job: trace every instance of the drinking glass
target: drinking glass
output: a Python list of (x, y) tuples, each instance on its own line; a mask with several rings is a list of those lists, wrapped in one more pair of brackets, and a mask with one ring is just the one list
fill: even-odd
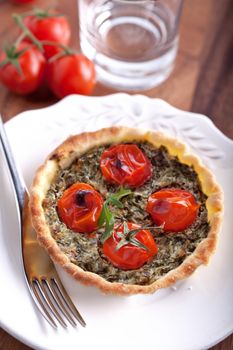
[(105, 84), (121, 90), (144, 90), (158, 85), (166, 79), (172, 71), (177, 53), (178, 43), (178, 28), (183, 0), (78, 0), (79, 4), (80, 32), (80, 43), (82, 52), (95, 63), (98, 80)]

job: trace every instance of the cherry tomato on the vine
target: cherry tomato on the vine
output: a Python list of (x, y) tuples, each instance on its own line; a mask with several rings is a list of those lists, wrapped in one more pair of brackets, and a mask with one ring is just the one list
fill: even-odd
[(178, 232), (184, 230), (190, 226), (195, 220), (197, 216), (200, 205), (196, 201), (193, 195), (189, 192), (181, 189), (173, 188), (165, 188), (161, 190), (153, 193), (148, 199), (148, 203), (146, 208), (147, 212), (151, 214), (153, 221), (158, 225), (164, 225), (163, 229), (166, 231)]
[(112, 146), (103, 152), (100, 162), (100, 167), (103, 175), (108, 182), (122, 185), (126, 185), (134, 187), (143, 185), (152, 175), (152, 166), (150, 161), (145, 154), (141, 151), (137, 145), (133, 144), (119, 144)]
[[(45, 73), (46, 61), (42, 53), (34, 46), (29, 46), (29, 44), (25, 42), (21, 42), (16, 49), (12, 48), (6, 52), (2, 52), (0, 55), (0, 81), (7, 87), (12, 91), (19, 94), (26, 94), (30, 93), (34, 91), (38, 88), (42, 81)], [(7, 61), (6, 65), (3, 61)]]
[(95, 69), (94, 65), (88, 58), (81, 54), (68, 54), (48, 63), (47, 75), (48, 83), (51, 89), (57, 97), (61, 98), (71, 94), (76, 94), (89, 95), (92, 91), (95, 85), (96, 81), (96, 76)]
[[(152, 235), (149, 230), (141, 229), (134, 235), (134, 239), (143, 245), (146, 249), (139, 246), (130, 241), (130, 238), (127, 239), (127, 233), (125, 237), (126, 241), (118, 250), (117, 247), (122, 238), (122, 234), (124, 231), (124, 226), (123, 224), (118, 228), (115, 226), (112, 236), (106, 240), (103, 244), (103, 252), (106, 258), (115, 266), (123, 270), (128, 270), (137, 269), (149, 261), (157, 254), (158, 250), (156, 244)], [(128, 230), (140, 229), (140, 225), (132, 223), (127, 223)]]
[[(71, 29), (68, 21), (65, 16), (59, 16), (55, 13), (52, 13), (40, 10), (37, 14), (25, 17), (23, 21), (25, 26), (26, 26), (39, 41), (49, 41), (56, 44), (68, 45), (70, 40), (71, 34)], [(61, 50), (58, 46), (52, 45), (44, 45), (45, 55), (47, 59), (53, 56)]]
[(59, 215), (62, 221), (71, 229), (77, 232), (84, 233), (89, 233), (95, 231), (98, 227), (98, 221), (102, 208), (103, 204), (103, 200), (100, 194), (91, 186), (87, 184), (83, 183), (76, 183), (64, 191), (63, 196), (58, 200), (57, 207)]
[(36, 1), (34, 0), (10, 0), (14, 3), (19, 5), (23, 4), (21, 5), (29, 3)]

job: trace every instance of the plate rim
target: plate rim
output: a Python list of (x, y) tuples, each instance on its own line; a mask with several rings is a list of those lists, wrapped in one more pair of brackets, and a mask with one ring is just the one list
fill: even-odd
[(156, 101), (165, 105), (169, 108), (179, 113), (186, 114), (190, 117), (194, 117), (202, 119), (210, 125), (217, 133), (220, 136), (227, 142), (231, 143), (233, 146), (233, 139), (227, 136), (215, 125), (214, 121), (204, 114), (200, 113), (193, 112), (180, 109), (172, 105), (166, 101), (160, 98), (155, 98), (140, 94), (135, 94), (131, 95), (126, 93), (118, 92), (120, 93), (115, 93), (107, 95), (101, 96), (94, 96), (74, 95), (76, 94), (69, 95), (58, 101), (48, 106), (29, 110), (23, 111), (14, 116), (10, 119), (5, 122), (6, 128), (9, 128), (9, 126), (22, 118), (25, 118), (25, 115), (29, 115), (34, 112), (41, 112), (52, 109), (57, 108), (64, 104), (69, 104), (72, 100), (79, 99), (93, 99), (97, 100), (104, 99), (110, 99), (118, 97), (126, 97), (130, 99), (137, 99), (137, 97), (143, 98), (148, 101)]

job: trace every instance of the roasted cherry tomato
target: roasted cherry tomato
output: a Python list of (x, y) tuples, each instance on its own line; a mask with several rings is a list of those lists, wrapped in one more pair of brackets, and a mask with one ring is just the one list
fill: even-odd
[[(121, 235), (124, 231), (124, 226), (122, 225), (116, 230), (116, 225), (111, 237), (106, 240), (103, 245), (103, 252), (107, 259), (115, 266), (123, 270), (130, 270), (139, 268), (154, 257), (158, 251), (156, 244), (152, 235), (150, 231), (143, 229), (139, 231), (134, 235), (134, 239), (138, 241), (144, 245), (148, 249), (145, 249), (130, 242), (130, 238), (127, 243), (117, 250), (117, 246), (122, 238)], [(140, 225), (132, 223), (127, 223), (128, 230), (140, 229)], [(127, 240), (127, 235), (125, 236), (126, 240)]]
[(68, 54), (48, 63), (47, 75), (48, 83), (51, 89), (58, 98), (61, 98), (71, 94), (76, 94), (89, 95), (92, 91), (95, 85), (96, 81), (96, 76), (95, 69), (94, 65), (88, 58), (81, 54)]
[[(12, 91), (16, 93), (24, 95), (30, 93), (34, 91), (38, 88), (42, 81), (45, 73), (46, 61), (43, 55), (35, 46), (29, 47), (28, 43), (24, 42), (21, 42), (16, 49), (9, 50), (1, 53), (0, 58), (0, 81), (8, 88)], [(9, 62), (1, 66), (5, 60), (6, 61)]]
[[(71, 34), (71, 29), (68, 21), (65, 16), (58, 15), (49, 11), (38, 10), (34, 15), (28, 16), (24, 18), (24, 24), (33, 34), (39, 41), (49, 41), (56, 44), (68, 45), (70, 40)], [(44, 45), (45, 55), (47, 59), (51, 57), (60, 51), (60, 47), (53, 45)]]
[(59, 215), (61, 219), (68, 227), (74, 231), (84, 233), (88, 233), (92, 232), (98, 228), (98, 221), (102, 208), (103, 204), (103, 200), (100, 194), (91, 186), (87, 184), (83, 183), (76, 183), (64, 191), (63, 196), (59, 199), (57, 207)]
[(158, 225), (164, 225), (164, 230), (169, 231), (176, 232), (184, 230), (190, 226), (195, 220), (197, 216), (200, 205), (196, 201), (193, 195), (189, 192), (181, 189), (173, 188), (166, 188), (159, 191), (153, 193), (148, 199), (148, 203), (146, 208), (147, 212), (151, 214), (154, 222)]
[(126, 185), (134, 187), (143, 185), (152, 175), (152, 166), (150, 161), (143, 152), (139, 149), (137, 145), (131, 144), (118, 144), (111, 147), (103, 152), (100, 162), (100, 167), (103, 175), (108, 182), (117, 184), (122, 185)]

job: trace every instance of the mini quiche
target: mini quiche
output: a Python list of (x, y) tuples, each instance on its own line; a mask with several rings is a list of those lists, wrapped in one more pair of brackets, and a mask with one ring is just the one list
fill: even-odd
[(70, 137), (51, 154), (37, 172), (32, 187), (30, 204), (32, 221), (40, 243), (44, 247), (55, 262), (60, 265), (77, 280), (86, 285), (95, 285), (104, 292), (125, 295), (141, 293), (152, 293), (159, 289), (170, 286), (177, 281), (189, 277), (200, 264), (207, 264), (210, 257), (215, 250), (223, 213), (223, 194), (213, 175), (202, 163), (198, 157), (190, 153), (185, 144), (160, 132), (123, 127), (112, 127), (93, 132), (85, 133)]

